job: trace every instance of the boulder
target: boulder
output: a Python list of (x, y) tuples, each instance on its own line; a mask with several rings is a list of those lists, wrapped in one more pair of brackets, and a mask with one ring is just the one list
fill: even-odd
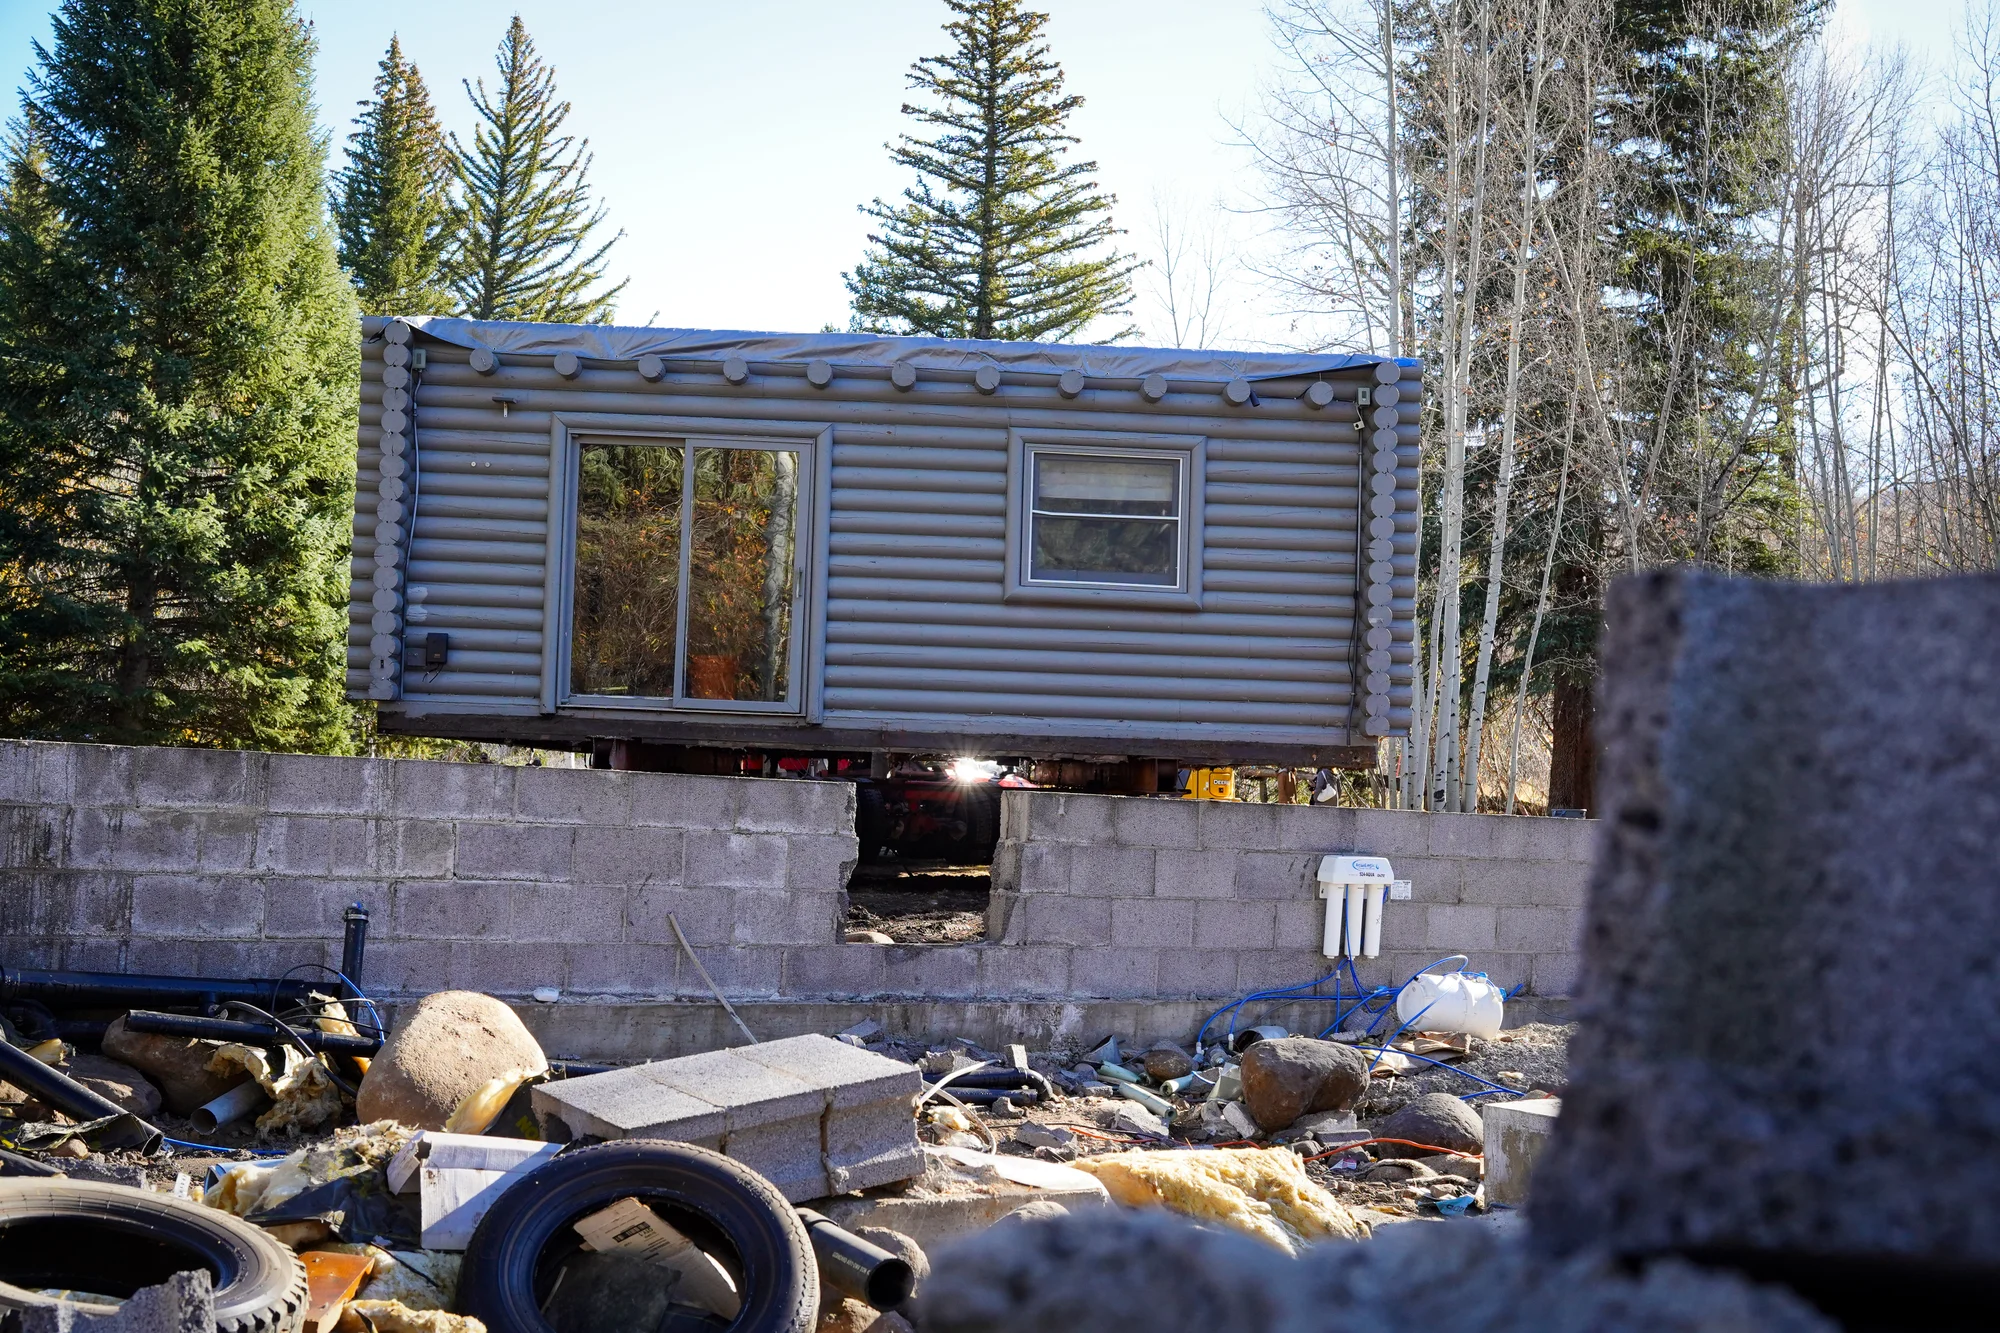
[(1162, 1082), (1183, 1077), (1192, 1071), (1193, 1065), (1191, 1058), (1184, 1050), (1170, 1043), (1159, 1043), (1146, 1052), (1142, 1061), (1146, 1074), (1155, 1081)]
[(140, 1072), (158, 1086), (166, 1110), (183, 1117), (246, 1080), (248, 1076), (238, 1067), (222, 1074), (208, 1070), (207, 1064), (222, 1043), (202, 1040), (130, 1031), (121, 1017), (110, 1024), (100, 1044), (102, 1054)]
[(1420, 1096), (1374, 1126), (1374, 1133), (1380, 1138), (1408, 1140), (1427, 1147), (1415, 1148), (1392, 1142), (1380, 1145), (1384, 1156), (1417, 1158), (1433, 1156), (1429, 1149), (1441, 1148), (1468, 1153), (1480, 1153), (1483, 1141), (1483, 1124), (1478, 1114), (1458, 1098), (1449, 1094), (1433, 1092)]
[(357, 1092), (356, 1112), (362, 1124), (391, 1119), (411, 1129), (441, 1130), (464, 1099), (503, 1080), (518, 1081), (546, 1070), (547, 1061), (538, 1044), (512, 1010), (495, 998), (470, 991), (443, 991), (426, 996), (395, 1024), (394, 1030), (371, 1064)]
[(1351, 1110), (1369, 1086), (1369, 1060), (1347, 1045), (1301, 1037), (1284, 1037), (1255, 1042), (1243, 1055), (1240, 1068), (1244, 1102), (1263, 1133), (1281, 1131), (1307, 1112)]
[(80, 1053), (73, 1057), (64, 1072), (73, 1080), (141, 1118), (151, 1117), (160, 1110), (163, 1103), (161, 1091), (138, 1070), (127, 1064), (99, 1055)]

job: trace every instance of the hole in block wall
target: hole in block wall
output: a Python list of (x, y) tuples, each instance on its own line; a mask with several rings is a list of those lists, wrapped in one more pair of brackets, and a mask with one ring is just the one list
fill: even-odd
[(990, 865), (960, 866), (942, 861), (900, 860), (864, 860), (856, 867), (848, 887), (847, 931), (875, 931), (898, 943), (958, 944), (984, 939), (991, 884)]

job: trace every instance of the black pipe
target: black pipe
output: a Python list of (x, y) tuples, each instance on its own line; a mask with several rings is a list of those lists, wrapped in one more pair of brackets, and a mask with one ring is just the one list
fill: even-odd
[[(293, 1044), (292, 1039), (271, 1023), (211, 1018), (144, 1010), (131, 1010), (124, 1019), (128, 1030), (144, 1033), (226, 1041), (269, 1047)], [(309, 1049), (351, 1056), (370, 1057), (378, 1053), (382, 1043), (374, 1037), (324, 1032), (306, 1022), (287, 1024)]]
[[(962, 1089), (1011, 1089), (1032, 1088), (1046, 1099), (1053, 1100), (1055, 1096), (1053, 1086), (1045, 1076), (1036, 1071), (1007, 1068), (973, 1069), (950, 1079), (945, 1085), (948, 1091)], [(926, 1080), (934, 1083), (942, 1080)]]
[(344, 933), (341, 972), (358, 993), (362, 980), (362, 973), (369, 920), (369, 911), (363, 903), (357, 901), (344, 911)]
[(955, 1082), (943, 1088), (943, 1095), (948, 1095), (969, 1106), (991, 1106), (1003, 1097), (1016, 1106), (1037, 1105), (1041, 1099), (1040, 1093), (1032, 1088), (995, 1089), (991, 1088), (962, 1088)]
[(0, 1177), (60, 1177), (64, 1175), (62, 1171), (32, 1158), (0, 1148)]
[(613, 1065), (552, 1058), (547, 1061), (552, 1074), (558, 1079), (584, 1077), (609, 1072), (618, 1067)]
[(796, 1213), (805, 1225), (819, 1262), (820, 1276), (827, 1285), (880, 1311), (891, 1311), (909, 1299), (915, 1284), (914, 1270), (902, 1258), (849, 1232), (813, 1210), (798, 1207)]
[(110, 1148), (134, 1147), (151, 1156), (161, 1148), (163, 1132), (126, 1110), (9, 1043), (0, 1040), (0, 1077), (42, 1102), (85, 1123), (115, 1116), (116, 1122), (106, 1127), (98, 1139), (99, 1146)]
[(138, 974), (0, 968), (0, 1000), (35, 1000), (60, 1008), (125, 1007), (150, 1004), (211, 1005), (224, 1000), (240, 1000), (261, 1005), (270, 1005), (273, 996), (296, 1002), (306, 1000), (316, 985), (323, 988), (325, 983), (302, 979), (277, 980), (196, 978)]

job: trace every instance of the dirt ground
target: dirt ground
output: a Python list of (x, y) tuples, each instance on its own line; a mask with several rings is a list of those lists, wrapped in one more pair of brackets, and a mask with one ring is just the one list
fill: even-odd
[(990, 868), (985, 866), (952, 866), (939, 862), (896, 862), (857, 866), (849, 888), (848, 930), (876, 930), (898, 943), (963, 943), (983, 939), (986, 927), (986, 910), (990, 893)]

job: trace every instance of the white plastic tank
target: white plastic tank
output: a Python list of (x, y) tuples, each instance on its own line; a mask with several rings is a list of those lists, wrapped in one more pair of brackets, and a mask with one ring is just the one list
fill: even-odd
[(1420, 1031), (1463, 1033), (1489, 1040), (1500, 1033), (1504, 1016), (1504, 992), (1482, 974), (1464, 972), (1469, 959), (1461, 954), (1433, 964), (1433, 968), (1456, 963), (1451, 972), (1433, 974), (1430, 967), (1416, 975), (1400, 992), (1396, 1004), (1398, 1022)]

